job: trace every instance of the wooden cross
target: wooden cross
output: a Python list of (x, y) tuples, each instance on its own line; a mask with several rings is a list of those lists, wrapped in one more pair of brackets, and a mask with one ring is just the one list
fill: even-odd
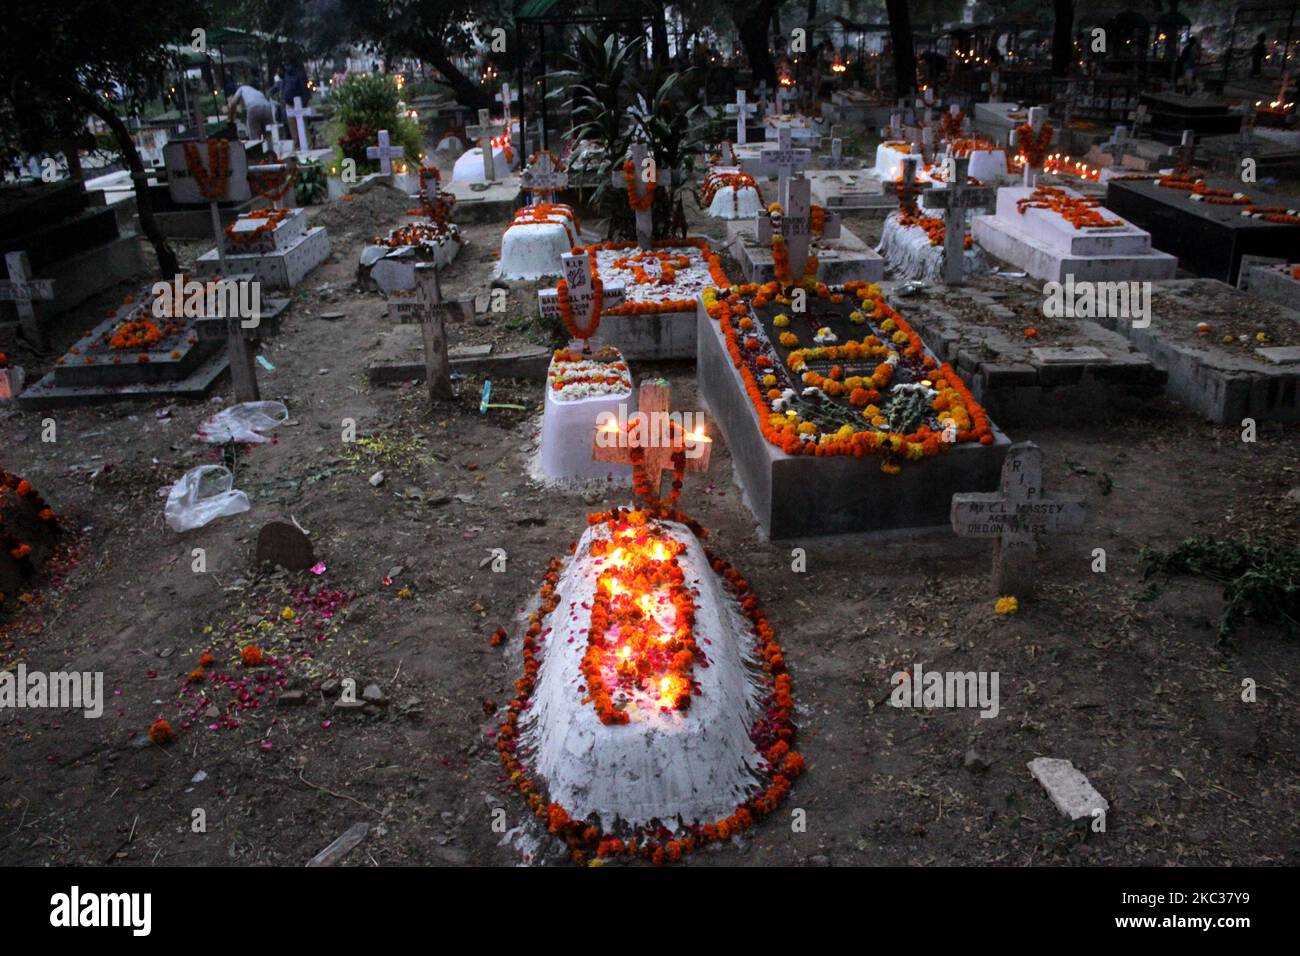
[(992, 574), (993, 594), (1020, 596), (1029, 592), (1040, 572), (1034, 560), (1038, 535), (1049, 532), (1074, 531), (1082, 527), (1086, 514), (1086, 505), (1079, 495), (1047, 495), (1042, 486), (1042, 454), (1037, 444), (1026, 442), (1012, 445), (1003, 464), (1000, 491), (989, 493), (961, 493), (953, 495), (950, 516), (953, 529), (959, 537), (995, 537)]
[(286, 109), (286, 115), (296, 123), (297, 142), (299, 150), (304, 152), (310, 149), (310, 143), (305, 118), (317, 116), (315, 109), (304, 107), (300, 96), (295, 96), (293, 106)]
[(1123, 125), (1116, 125), (1113, 130), (1110, 140), (1099, 147), (1099, 151), (1112, 156), (1112, 167), (1117, 168), (1122, 167), (1125, 154), (1130, 141), (1127, 135), (1127, 128)]
[(919, 162), (917, 158), (912, 156), (906, 156), (901, 162), (901, 179), (897, 189), (900, 211), (917, 211), (916, 199), (923, 189), (922, 184), (918, 183), (915, 178)]
[(422, 328), (427, 383), (431, 403), (452, 397), (446, 326), (447, 316), (462, 319), (473, 315), (473, 300), (469, 298), (447, 301), (442, 300), (439, 276), (435, 264), (426, 262), (415, 265), (416, 301), (414, 309), (400, 314), (399, 323), (418, 322)]
[(496, 174), (494, 157), (493, 138), (500, 135), (504, 129), (503, 125), (492, 122), (489, 111), (481, 108), (478, 112), (478, 125), (467, 127), (467, 132), (477, 140), (483, 156), (484, 181), (489, 182), (495, 180)]
[(749, 115), (754, 113), (757, 109), (756, 105), (746, 103), (746, 91), (742, 89), (736, 89), (736, 103), (726, 105), (725, 110), (728, 114), (735, 114), (737, 118), (736, 141), (737, 145), (743, 145), (747, 143), (747, 120)]
[(377, 133), (378, 146), (366, 148), (366, 158), (379, 159), (381, 172), (385, 174), (391, 173), (391, 160), (395, 158), (404, 158), (404, 148), (400, 146), (390, 146), (389, 130), (383, 128)]
[(17, 251), (4, 254), (9, 279), (0, 283), (0, 301), (13, 301), (24, 336), (34, 345), (43, 350), (48, 344), (44, 326), (40, 319), (39, 308), (35, 303), (44, 300), (52, 300), (54, 296), (54, 279), (34, 279), (28, 257), (25, 251)]
[(792, 126), (788, 123), (781, 123), (777, 125), (778, 145), (777, 149), (765, 149), (761, 151), (760, 158), (767, 168), (776, 167), (778, 178), (778, 201), (783, 207), (787, 204), (790, 179), (792, 174), (802, 172), (810, 160), (812, 150), (805, 148), (796, 148), (792, 146)]
[[(771, 216), (764, 210), (757, 215), (757, 236), (760, 243), (769, 244), (774, 234), (778, 232), (785, 238), (791, 281), (796, 283), (804, 276), (812, 240), (810, 224), (811, 212), (811, 182), (800, 175), (790, 181), (788, 188), (788, 203), (783, 205), (784, 212), (780, 217), (779, 227), (774, 224)], [(834, 238), (840, 236), (840, 220), (838, 214), (827, 210), (823, 230), (823, 238)]]
[(511, 125), (511, 108), (512, 96), (510, 87), (507, 82), (503, 82), (501, 88), (501, 92), (495, 96), (495, 100), (503, 104), (503, 122), (508, 130)]
[(989, 209), (996, 205), (996, 187), (971, 186), (968, 181), (969, 156), (950, 159), (950, 179), (946, 188), (929, 190), (921, 195), (921, 204), (925, 209), (945, 209), (944, 282), (949, 285), (960, 285), (963, 281), (964, 242), (968, 209)]
[(555, 203), (555, 192), (568, 186), (567, 172), (559, 165), (548, 150), (542, 150), (535, 161), (527, 166), (521, 175), (521, 185), (529, 192), (530, 204)]
[[(651, 166), (647, 145), (642, 142), (633, 142), (630, 147), (630, 157), (632, 164), (633, 186), (638, 200), (643, 200), (650, 194), (651, 184), (645, 181), (645, 173)], [(637, 245), (644, 250), (652, 248), (653, 238), (653, 224), (652, 207), (648, 205), (645, 209), (635, 209)], [(618, 164), (612, 172), (612, 184), (617, 189), (626, 187), (626, 179), (623, 166)]]
[(673, 454), (680, 451), (685, 453), (684, 470), (690, 472), (706, 471), (710, 463), (712, 442), (700, 429), (689, 433), (670, 415), (671, 385), (663, 379), (642, 380), (638, 389), (638, 412), (629, 419), (626, 428), (616, 420), (597, 427), (593, 440), (593, 458), (598, 461), (633, 465), (633, 450), (640, 450), (643, 454), (640, 466), (651, 483), (657, 490), (661, 490), (664, 471), (671, 475), (674, 469)]
[[(580, 327), (589, 328), (595, 323), (595, 295), (591, 280), (589, 254), (584, 250), (560, 255), (561, 269), (565, 279), (569, 304), (575, 323)], [(539, 311), (544, 318), (552, 319), (560, 317), (557, 289), (543, 289), (538, 292)], [(602, 311), (616, 307), (626, 300), (626, 287), (619, 283), (605, 283), (602, 290)], [(590, 337), (581, 344), (582, 351), (590, 353), (591, 348)]]

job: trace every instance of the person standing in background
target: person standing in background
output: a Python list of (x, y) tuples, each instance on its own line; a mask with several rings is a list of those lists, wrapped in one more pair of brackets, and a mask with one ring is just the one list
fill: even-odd
[(1251, 48), (1250, 55), (1251, 63), (1250, 78), (1259, 78), (1262, 74), (1262, 65), (1264, 60), (1267, 55), (1267, 50), (1265, 42), (1265, 33), (1261, 32), (1258, 36), (1255, 45)]
[(245, 111), (245, 121), (248, 139), (259, 140), (263, 138), (268, 125), (274, 122), (273, 111), (270, 101), (258, 90), (248, 85), (241, 85), (227, 101), (227, 117), (232, 124), (236, 123), (238, 107), (242, 104)]

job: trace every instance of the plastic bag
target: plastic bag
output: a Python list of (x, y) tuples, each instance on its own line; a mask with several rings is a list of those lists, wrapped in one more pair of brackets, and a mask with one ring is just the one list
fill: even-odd
[(288, 409), (283, 403), (274, 401), (261, 401), (238, 404), (222, 410), (201, 423), (196, 433), (196, 437), (208, 443), (223, 444), (228, 442), (263, 443), (270, 440), (259, 432), (270, 431), (288, 420)]
[(249, 500), (244, 492), (233, 489), (233, 474), (222, 465), (203, 465), (190, 470), (172, 486), (165, 507), (165, 517), (169, 526), (176, 532), (183, 532), (204, 526), (219, 517), (250, 511)]

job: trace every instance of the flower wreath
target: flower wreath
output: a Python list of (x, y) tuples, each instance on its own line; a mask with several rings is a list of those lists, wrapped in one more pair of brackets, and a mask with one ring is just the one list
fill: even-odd
[(253, 169), (248, 169), (248, 181), (251, 188), (256, 194), (265, 199), (273, 205), (277, 204), (295, 183), (298, 175), (297, 164), (287, 165), (284, 170), (275, 172), (260, 172)]
[(211, 201), (218, 201), (224, 197), (228, 189), (228, 181), (230, 174), (230, 145), (228, 141), (219, 139), (206, 140), (207, 152), (207, 162), (206, 167), (200, 157), (197, 143), (191, 142), (184, 143), (184, 152), (187, 172), (195, 180), (203, 197)]
[(1054, 131), (1051, 123), (1045, 122), (1036, 135), (1030, 123), (1023, 124), (1017, 128), (1017, 145), (1025, 157), (1026, 164), (1032, 169), (1041, 169), (1049, 149)]
[(645, 181), (645, 195), (639, 195), (636, 189), (635, 170), (632, 160), (627, 160), (623, 165), (624, 176), (629, 206), (634, 212), (647, 211), (652, 207), (657, 186), (657, 169), (651, 178)]

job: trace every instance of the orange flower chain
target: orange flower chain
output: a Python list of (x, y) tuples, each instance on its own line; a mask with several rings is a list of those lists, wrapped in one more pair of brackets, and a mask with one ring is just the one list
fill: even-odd
[(1126, 224), (1121, 220), (1104, 218), (1095, 209), (1101, 205), (1100, 199), (1080, 196), (1069, 196), (1062, 189), (1046, 186), (1039, 186), (1031, 195), (1017, 200), (1017, 210), (1022, 216), (1028, 208), (1048, 209), (1054, 211), (1077, 229), (1086, 228), (1122, 228)]
[(184, 152), (187, 172), (196, 182), (202, 196), (206, 199), (215, 201), (224, 198), (228, 187), (227, 182), (230, 175), (230, 145), (226, 140), (212, 139), (206, 141), (207, 153), (207, 163), (205, 167), (199, 154), (199, 144), (192, 142), (184, 142)]
[(579, 325), (573, 313), (567, 282), (563, 277), (556, 286), (558, 307), (565, 327), (571, 337), (585, 340), (593, 336), (598, 330), (602, 313), (604, 296), (603, 284), (597, 271), (594, 251), (588, 251), (593, 301), (592, 299), (589, 324), (585, 326)]
[(1246, 194), (1223, 189), (1209, 187), (1203, 179), (1184, 175), (1172, 174), (1157, 179), (1157, 185), (1164, 188), (1189, 192), (1190, 200), (1217, 205), (1249, 205), (1253, 202)]
[[(628, 301), (604, 311), (603, 315), (614, 316), (660, 314), (692, 311), (697, 307), (693, 297), (680, 299), (659, 299), (651, 301)], [(723, 271), (719, 257), (713, 252), (707, 240), (699, 237), (654, 240), (652, 250), (678, 249), (692, 246), (698, 249), (705, 260), (712, 280), (716, 286), (728, 287), (730, 282)], [(597, 251), (618, 251), (638, 249), (636, 241), (602, 243), (574, 248), (573, 252), (586, 251), (592, 258), (593, 282), (596, 276), (595, 255)], [(567, 285), (562, 279), (557, 286), (557, 299), (563, 319), (570, 313)], [(613, 264), (617, 268), (629, 268), (623, 262), (640, 264), (652, 260), (633, 256), (617, 258)], [(667, 263), (673, 269), (685, 268), (689, 263), (689, 258), (676, 253)], [(670, 286), (670, 282), (653, 282), (647, 272), (645, 284)], [(627, 269), (633, 271), (635, 282), (642, 284), (634, 270)], [(573, 333), (566, 318), (566, 328)], [(603, 283), (600, 288), (603, 303)], [(590, 332), (587, 337), (596, 333), (594, 329)]]
[(248, 172), (248, 181), (251, 188), (255, 193), (273, 204), (278, 203), (294, 184), (297, 178), (297, 169), (286, 167), (283, 171), (265, 172), (250, 168)]
[(653, 175), (644, 182), (645, 190), (644, 195), (639, 195), (636, 186), (636, 173), (633, 162), (629, 160), (624, 163), (623, 168), (629, 207), (635, 211), (648, 211), (653, 204), (657, 185), (657, 175), (652, 164), (649, 168)]
[(226, 226), (224, 230), (228, 239), (235, 243), (251, 243), (260, 237), (275, 230), (279, 224), (290, 216), (290, 210), (284, 209), (262, 209), (245, 214), (242, 218), (246, 220), (260, 220), (259, 224), (254, 230), (235, 230), (236, 222)]
[(1049, 123), (1044, 123), (1036, 135), (1030, 124), (1026, 123), (1018, 127), (1016, 144), (1020, 152), (1024, 155), (1026, 164), (1032, 168), (1042, 169), (1053, 135), (1053, 126)]

